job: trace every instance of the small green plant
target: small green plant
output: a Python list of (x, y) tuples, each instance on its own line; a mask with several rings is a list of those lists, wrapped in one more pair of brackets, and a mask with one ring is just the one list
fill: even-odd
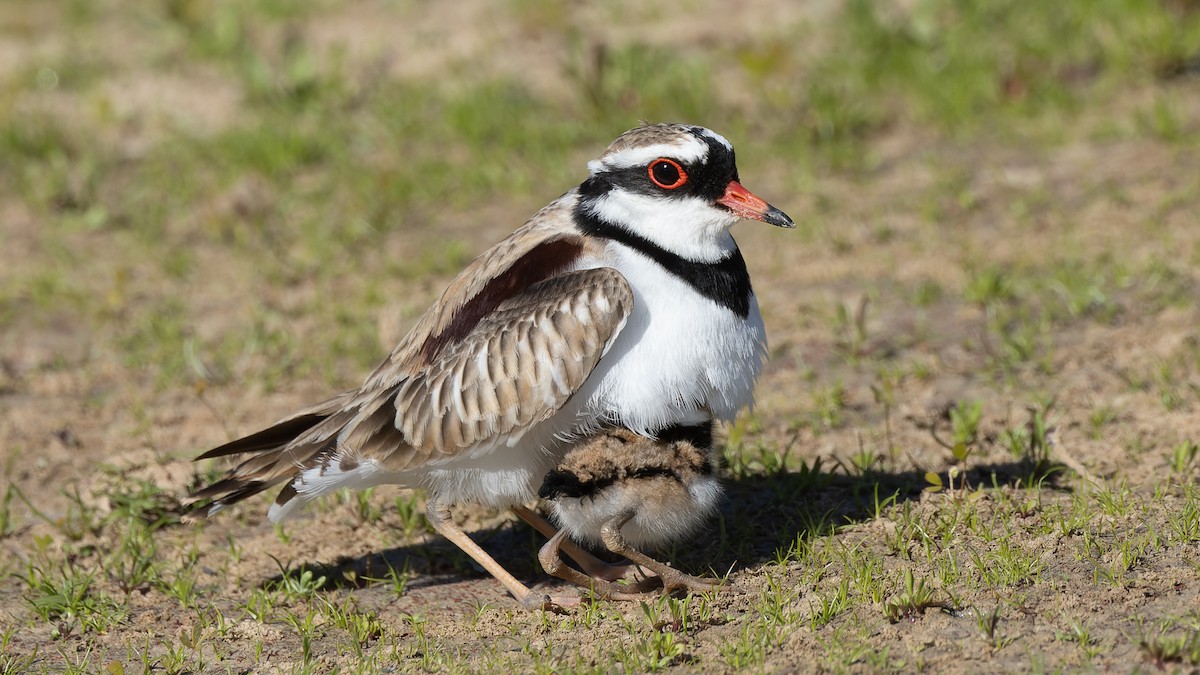
[(662, 630), (652, 630), (646, 635), (638, 636), (631, 648), (622, 646), (617, 649), (616, 659), (627, 668), (628, 672), (650, 672), (663, 670), (684, 660), (685, 647), (674, 632)]
[(892, 433), (891, 413), (896, 403), (896, 392), (905, 376), (901, 370), (894, 368), (879, 368), (876, 372), (876, 381), (871, 384), (871, 390), (875, 402), (883, 407), (885, 436), (887, 440), (888, 452), (894, 456), (896, 451)]
[(13, 532), (13, 524), (11, 518), (11, 503), (17, 491), (16, 486), (10, 483), (6, 488), (3, 498), (0, 501), (0, 539), (7, 537)]
[(846, 557), (849, 573), (849, 577), (858, 596), (867, 602), (876, 603), (882, 603), (884, 596), (884, 585), (882, 577), (883, 563), (881, 558), (874, 556), (855, 555)]
[(235, 564), (241, 561), (244, 555), (245, 549), (241, 542), (239, 542), (237, 538), (229, 534), (226, 538), (226, 543), (230, 560)]
[(991, 267), (980, 271), (972, 277), (964, 291), (964, 299), (968, 302), (978, 306), (990, 315), (992, 306), (1012, 299), (1015, 295), (1011, 278), (1003, 269), (996, 267)]
[(396, 497), (394, 502), (397, 513), (400, 519), (401, 531), (406, 541), (411, 541), (417, 533), (422, 533), (428, 529), (418, 493), (412, 492)]
[(252, 590), (248, 598), (241, 606), (241, 608), (245, 615), (259, 623), (266, 623), (273, 615), (275, 608), (275, 599), (271, 593), (262, 588), (257, 588)]
[(162, 640), (160, 644), (164, 650), (154, 665), (171, 675), (194, 672), (201, 672), (205, 670), (205, 665), (202, 648), (204, 635), (202, 627), (198, 624), (194, 624), (190, 630), (181, 627), (176, 636), (176, 640)]
[(776, 566), (770, 567), (766, 570), (766, 584), (760, 594), (758, 601), (758, 613), (764, 621), (777, 626), (785, 626), (793, 624), (800, 619), (801, 615), (798, 605), (800, 590), (795, 584), (789, 583), (787, 575), (786, 565), (781, 564)]
[(912, 294), (912, 301), (917, 307), (926, 308), (943, 299), (946, 293), (945, 289), (937, 281), (930, 279), (924, 279), (917, 285)]
[(901, 591), (887, 600), (884, 605), (884, 615), (892, 623), (896, 623), (904, 619), (915, 621), (922, 615), (927, 608), (941, 606), (934, 601), (934, 591), (927, 586), (924, 578), (917, 582), (911, 569), (905, 569), (903, 577), (903, 587)]
[(1094, 491), (1091, 496), (1093, 500), (1105, 514), (1115, 517), (1125, 517), (1135, 505), (1135, 493), (1124, 480), (1116, 483), (1107, 484)]
[(934, 494), (943, 490), (954, 491), (955, 487), (955, 480), (959, 481), (959, 489), (958, 496), (973, 499), (982, 498), (983, 494), (978, 491), (968, 492), (968, 486), (965, 475), (965, 463), (970, 454), (969, 446), (958, 444), (951, 449), (952, 455), (959, 464), (949, 468), (947, 475), (947, 482), (943, 484), (940, 475), (934, 472), (926, 472), (924, 476), (927, 485), (925, 490)]
[(972, 552), (971, 558), (983, 579), (990, 587), (1013, 587), (1030, 585), (1036, 582), (1045, 566), (1039, 558), (1026, 551), (1005, 537), (994, 550), (983, 553)]
[(361, 650), (369, 644), (383, 636), (383, 623), (379, 621), (379, 617), (371, 611), (364, 614), (357, 613), (344, 604), (339, 609), (330, 603), (328, 614), (336, 626), (349, 634), (356, 650)]
[(0, 673), (7, 675), (32, 671), (32, 665), (38, 660), (38, 646), (34, 645), (32, 652), (23, 656), (15, 654), (11, 644), (18, 630), (17, 625), (10, 625), (0, 632)]
[(121, 620), (125, 615), (123, 607), (92, 587), (95, 581), (93, 575), (65, 566), (49, 572), (29, 563), (25, 573), (18, 578), (26, 585), (25, 599), (39, 618), (55, 625), (54, 637), (64, 637), (72, 631), (77, 623), (85, 630), (103, 630)]
[(1100, 440), (1103, 436), (1105, 429), (1119, 419), (1119, 412), (1115, 407), (1108, 405), (1097, 405), (1091, 412), (1088, 419), (1090, 432), (1090, 436), (1095, 440)]
[(67, 675), (85, 675), (94, 671), (92, 660), (95, 649), (95, 642), (89, 642), (83, 650), (70, 650), (58, 645), (55, 650), (66, 667), (59, 671)]
[(723, 451), (724, 463), (731, 477), (742, 478), (749, 476), (759, 476), (778, 477), (786, 475), (798, 484), (810, 482), (818, 483), (824, 479), (820, 472), (821, 459), (817, 457), (811, 467), (805, 463), (794, 469), (789, 469), (787, 462), (788, 448), (780, 448), (777, 444), (761, 442), (743, 446), (726, 445)]
[(302, 658), (305, 663), (311, 662), (313, 656), (312, 645), (313, 639), (317, 636), (319, 613), (311, 607), (302, 612), (296, 612), (288, 611), (284, 613), (284, 621), (293, 627), (301, 639)]
[(1078, 644), (1086, 659), (1090, 661), (1103, 652), (1099, 639), (1092, 635), (1090, 624), (1069, 618), (1067, 630), (1056, 633), (1056, 639), (1069, 642), (1074, 642)]
[(828, 386), (814, 386), (812, 390), (812, 407), (806, 419), (797, 426), (807, 425), (817, 431), (823, 431), (841, 428), (843, 424), (843, 411), (847, 404), (847, 396), (845, 388), (841, 381)]
[(1000, 435), (1000, 441), (1021, 464), (1024, 470), (1023, 485), (1028, 488), (1033, 488), (1056, 471), (1052, 456), (1055, 428), (1048, 420), (1050, 406), (1032, 405), (1028, 407), (1029, 419), (1022, 425), (1003, 430)]
[(1055, 295), (1062, 305), (1067, 317), (1092, 316), (1101, 321), (1110, 321), (1115, 315), (1119, 308), (1112, 298), (1108, 289), (1112, 282), (1107, 269), (1099, 269), (1082, 261), (1073, 260), (1056, 264), (1047, 285), (1049, 290)]
[(848, 609), (850, 605), (849, 588), (850, 580), (844, 577), (830, 593), (818, 595), (816, 602), (809, 600), (809, 625), (811, 629), (815, 630), (830, 623), (839, 615)]
[(964, 401), (956, 403), (948, 412), (952, 432), (951, 443), (955, 446), (961, 445), (971, 446), (977, 442), (983, 411), (982, 403), (977, 401)]
[(879, 465), (883, 463), (883, 457), (876, 453), (871, 447), (860, 446), (859, 450), (850, 457), (850, 465), (855, 475), (863, 476), (875, 469)]
[(835, 316), (835, 326), (836, 336), (835, 345), (847, 363), (855, 364), (867, 354), (868, 339), (867, 322), (867, 314), (869, 306), (869, 297), (863, 294), (853, 311), (844, 303), (837, 304)]
[(122, 592), (128, 594), (136, 590), (144, 590), (158, 581), (160, 575), (157, 557), (157, 545), (149, 527), (136, 520), (126, 520), (127, 528), (119, 546), (107, 559), (104, 566), (106, 573), (115, 581)]
[(410, 575), (409, 569), (406, 562), (404, 568), (398, 569), (385, 559), (384, 563), (388, 571), (386, 576), (380, 579), (372, 578), (367, 579), (372, 582), (380, 581), (388, 583), (392, 595), (397, 599), (404, 596)]
[(961, 495), (967, 495), (969, 486), (966, 477), (968, 461), (979, 438), (979, 428), (982, 421), (983, 409), (982, 402), (959, 402), (945, 410), (945, 418), (949, 419), (951, 434), (948, 442), (938, 434), (936, 421), (930, 428), (935, 441), (949, 450), (956, 463), (949, 471), (948, 482), (944, 485), (939, 475), (933, 472), (926, 472), (927, 491), (936, 492), (946, 489), (953, 490), (955, 480), (961, 477), (959, 485)]
[(722, 644), (719, 649), (722, 660), (732, 669), (739, 670), (753, 667), (762, 664), (768, 652), (777, 645), (779, 638), (779, 630), (775, 625), (762, 621), (749, 622), (738, 632), (737, 637)]
[(1168, 511), (1167, 516), (1167, 524), (1169, 532), (1178, 541), (1187, 543), (1200, 541), (1200, 498), (1192, 494), (1184, 503), (1181, 509)]
[(1181, 663), (1193, 666), (1200, 665), (1200, 628), (1191, 628), (1181, 634), (1169, 632), (1168, 626), (1160, 626), (1152, 631), (1147, 631), (1144, 625), (1139, 620), (1136, 639), (1139, 647), (1160, 669), (1169, 663)]
[(159, 589), (167, 595), (175, 599), (185, 608), (195, 608), (198, 596), (197, 580), (191, 566), (185, 566), (178, 570), (168, 583), (160, 579), (157, 585)]
[(1168, 458), (1169, 465), (1172, 471), (1177, 474), (1185, 474), (1193, 464), (1200, 450), (1200, 445), (1192, 441), (1185, 441), (1178, 444), (1173, 448), (1172, 453)]
[(316, 576), (311, 569), (303, 568), (298, 571), (289, 569), (277, 559), (274, 560), (280, 571), (280, 578), (271, 585), (272, 590), (277, 590), (285, 597), (291, 599), (309, 599), (325, 586), (327, 580), (325, 576)]
[(156, 485), (146, 480), (129, 481), (118, 469), (104, 468), (103, 473), (115, 483), (114, 487), (106, 492), (111, 509), (110, 513), (104, 518), (104, 524), (138, 522), (151, 532), (166, 526), (179, 523), (179, 506), (177, 501)]
[(343, 489), (339, 494), (340, 501), (348, 507), (360, 525), (368, 525), (376, 523), (383, 518), (383, 509), (373, 502), (375, 487), (361, 490), (355, 490)]
[(1014, 641), (1014, 637), (1007, 636), (1001, 629), (1001, 608), (997, 605), (989, 612), (985, 612), (975, 609), (975, 614), (977, 626), (982, 636), (992, 649), (997, 652)]

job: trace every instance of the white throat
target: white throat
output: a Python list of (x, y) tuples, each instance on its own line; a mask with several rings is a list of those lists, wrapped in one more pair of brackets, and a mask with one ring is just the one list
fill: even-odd
[(728, 229), (739, 219), (730, 212), (717, 208), (697, 198), (679, 198), (675, 199), (639, 194), (616, 187), (595, 199), (592, 207), (596, 216), (607, 223), (620, 227), (651, 242), (666, 251), (695, 262), (717, 262), (727, 257), (737, 247)]

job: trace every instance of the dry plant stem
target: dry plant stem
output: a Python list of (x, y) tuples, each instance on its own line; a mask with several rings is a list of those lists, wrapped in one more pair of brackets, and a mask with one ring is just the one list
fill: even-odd
[(432, 495), (427, 502), (427, 517), (432, 527), (440, 534), (460, 548), (505, 586), (512, 595), (526, 608), (533, 609), (557, 610), (562, 607), (579, 605), (581, 599), (576, 596), (553, 596), (538, 593), (526, 587), (477, 544), (454, 522), (449, 507)]
[(655, 595), (652, 591), (659, 585), (660, 579), (656, 577), (651, 577), (627, 586), (618, 585), (606, 580), (587, 575), (564, 564), (560, 556), (560, 548), (566, 549), (564, 544), (570, 543), (565, 531), (559, 531), (539, 550), (539, 560), (547, 573), (592, 591), (596, 596), (606, 600), (633, 601), (646, 599)]
[[(611, 564), (601, 560), (568, 538), (561, 538), (558, 548), (578, 564), (586, 575), (594, 579), (613, 581), (632, 578), (637, 570), (634, 564)], [(546, 537), (552, 539), (558, 535), (558, 530), (537, 512), (520, 505), (511, 507), (512, 512)]]
[(624, 556), (632, 562), (642, 566), (657, 574), (662, 581), (664, 594), (683, 589), (691, 592), (707, 592), (720, 590), (721, 586), (717, 583), (695, 577), (675, 569), (664, 563), (657, 561), (629, 546), (620, 533), (620, 528), (636, 514), (633, 510), (628, 510), (611, 519), (602, 527), (601, 533), (604, 544), (611, 552)]

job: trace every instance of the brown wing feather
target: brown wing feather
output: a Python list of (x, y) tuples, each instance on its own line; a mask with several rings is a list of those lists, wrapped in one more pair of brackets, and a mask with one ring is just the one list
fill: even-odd
[(573, 272), (538, 283), (502, 304), (467, 336), (442, 353), (431, 365), (399, 385), (391, 411), (381, 409), (361, 421), (368, 422), (387, 412), (392, 412), (394, 424), (352, 423), (339, 446), (383, 461), (388, 470), (397, 471), (415, 467), (441, 456), (452, 456), (491, 438), (525, 429), (552, 416), (584, 382), (632, 310), (633, 295), (625, 279), (613, 269), (600, 268)]
[[(521, 229), (480, 256), (462, 272), (360, 389), (300, 412), (270, 428), (205, 453), (201, 458), (241, 454), (250, 455), (218, 482), (189, 496), (188, 503), (212, 499), (212, 508), (194, 514), (198, 517), (251, 495), (339, 456), (345, 467), (359, 457), (390, 457), (403, 466), (419, 464), (432, 454), (457, 452), (472, 441), (522, 425), (529, 416), (506, 402), (529, 399), (536, 387), (516, 376), (519, 348), (532, 324), (506, 332), (498, 327), (508, 320), (519, 324), (518, 314), (533, 311), (559, 287), (556, 282), (565, 266), (589, 246), (570, 229), (569, 213), (576, 197), (570, 193), (539, 212)], [(490, 345), (485, 377), (472, 393), (464, 399), (453, 383), (469, 378), (480, 379), (463, 366), (456, 371), (447, 367), (455, 362), (447, 356), (483, 344)], [(621, 324), (632, 300), (627, 286), (615, 271), (607, 271), (620, 281), (612, 301), (615, 322), (608, 331)], [(414, 448), (396, 428), (398, 418), (414, 420), (411, 431), (423, 439)], [(571, 369), (571, 380), (582, 382), (600, 355), (580, 356), (590, 364), (581, 373)], [(571, 343), (570, 350), (581, 350), (595, 343), (594, 337), (585, 344)], [(492, 336), (501, 342), (480, 343), (478, 336)], [(417, 382), (436, 383), (436, 391)], [(570, 327), (555, 329), (571, 335)], [(554, 326), (564, 320), (550, 317)], [(445, 402), (458, 403), (447, 409)]]
[(514, 233), (480, 255), (459, 274), (382, 364), (367, 378), (361, 391), (371, 391), (386, 388), (421, 370), (448, 344), (465, 336), (484, 315), (503, 301), (533, 284), (561, 273), (589, 245), (574, 229), (570, 215), (578, 196), (572, 192), (546, 206)]

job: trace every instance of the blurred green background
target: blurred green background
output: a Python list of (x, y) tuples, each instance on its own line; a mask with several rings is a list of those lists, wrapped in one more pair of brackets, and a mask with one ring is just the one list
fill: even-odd
[[(797, 217), (811, 235), (830, 205), (806, 201), (825, 176), (867, 181), (881, 166), (889, 138), (917, 138), (907, 151), (918, 155), (931, 147), (972, 154), (979, 145), (1035, 151), (1070, 143), (1150, 138), (1194, 149), (1198, 123), (1180, 101), (1194, 96), (1200, 56), (1200, 12), (1190, 0), (1101, 0), (1093, 2), (754, 2), (738, 8), (705, 3), (562, 3), (528, 0), (487, 3), (167, 0), (160, 2), (87, 1), (36, 3), (0, 2), (0, 202), (4, 219), (0, 322), (51, 322), (100, 334), (130, 363), (153, 369), (160, 385), (252, 368), (257, 379), (277, 377), (274, 367), (316, 372), (338, 382), (368, 366), (382, 351), (371, 317), (385, 302), (381, 280), (451, 273), (475, 252), (584, 176), (584, 163), (620, 132), (640, 121), (682, 120), (710, 126), (734, 140), (751, 185)], [(282, 324), (302, 316), (332, 330), (311, 331), (318, 348), (302, 350)], [(198, 328), (215, 304), (241, 314), (233, 327)], [(313, 289), (284, 298), (256, 297), (255, 290), (311, 285)], [(224, 298), (195, 290), (225, 279)]]

